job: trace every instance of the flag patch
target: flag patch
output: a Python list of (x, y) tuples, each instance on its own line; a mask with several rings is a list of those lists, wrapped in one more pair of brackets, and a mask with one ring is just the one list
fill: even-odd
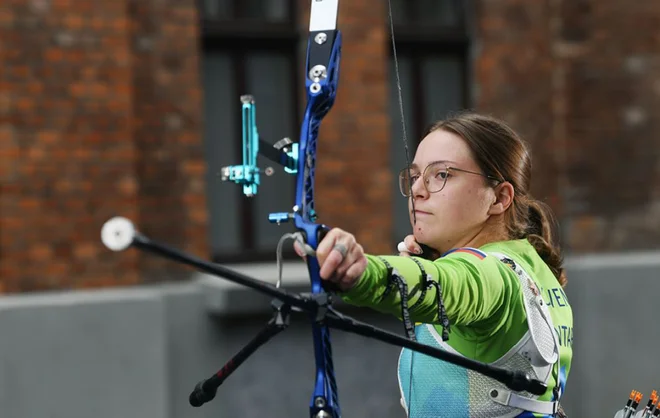
[(484, 259), (487, 255), (486, 253), (478, 249), (470, 247), (460, 247), (462, 248), (458, 248), (451, 250), (444, 254), (445, 256), (452, 253), (468, 253), (473, 255), (479, 258), (480, 259)]

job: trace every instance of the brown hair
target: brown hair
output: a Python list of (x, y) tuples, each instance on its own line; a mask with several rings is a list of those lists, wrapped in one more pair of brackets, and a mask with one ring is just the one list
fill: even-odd
[[(531, 177), (531, 156), (527, 145), (514, 130), (498, 119), (488, 116), (468, 112), (458, 114), (434, 124), (428, 129), (427, 134), (440, 129), (456, 134), (464, 140), (471, 150), (476, 162), (484, 174), (504, 180), (512, 184), (515, 191), (513, 203), (504, 215), (510, 239), (518, 239), (525, 238), (530, 242), (553, 273), (562, 287), (566, 286), (567, 280), (563, 265), (563, 259), (559, 245), (556, 243), (553, 231), (556, 224), (552, 211), (548, 205), (532, 197), (529, 192)], [(486, 180), (494, 184), (498, 184), (498, 180)]]

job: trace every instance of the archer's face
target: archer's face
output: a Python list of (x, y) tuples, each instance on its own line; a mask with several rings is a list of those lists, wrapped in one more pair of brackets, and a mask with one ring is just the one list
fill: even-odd
[[(414, 236), (418, 242), (428, 245), (442, 253), (470, 242), (483, 229), (489, 217), (489, 208), (495, 200), (495, 193), (482, 176), (456, 171), (449, 169), (446, 176), (444, 170), (437, 175), (447, 179), (441, 191), (431, 193), (425, 189), (421, 175), (412, 186), (412, 197), (409, 201), (409, 209), (411, 224), (413, 223), (412, 200), (413, 198), (416, 222), (413, 226)], [(444, 166), (481, 173), (480, 169), (472, 157), (470, 149), (464, 140), (455, 134), (440, 130), (431, 133), (423, 139), (418, 148), (412, 166), (412, 172), (422, 174), (429, 164), (444, 160)]]

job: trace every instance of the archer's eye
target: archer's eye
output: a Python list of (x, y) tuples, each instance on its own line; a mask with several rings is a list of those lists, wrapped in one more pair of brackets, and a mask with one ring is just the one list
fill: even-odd
[(448, 172), (449, 171), (444, 168), (436, 168), (432, 173), (432, 177), (437, 180), (445, 180), (449, 177)]

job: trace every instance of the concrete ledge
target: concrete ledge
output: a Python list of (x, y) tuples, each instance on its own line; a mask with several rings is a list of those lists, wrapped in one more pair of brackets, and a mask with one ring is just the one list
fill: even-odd
[(74, 290), (3, 295), (0, 298), (0, 311), (25, 308), (68, 306), (84, 305), (91, 304), (95, 305), (107, 303), (114, 303), (119, 300), (127, 302), (134, 301), (142, 301), (151, 300), (155, 298), (160, 298), (162, 293), (162, 287), (158, 287), (136, 286), (138, 287), (115, 288), (88, 290)]
[[(200, 285), (203, 289), (205, 304), (208, 312), (213, 315), (222, 316), (244, 315), (270, 311), (270, 298), (251, 289), (205, 273), (198, 273), (192, 276), (192, 280)], [(306, 265), (301, 261), (299, 262), (287, 262), (283, 264), (283, 271), (282, 288), (292, 292), (308, 292), (310, 282)], [(278, 275), (276, 263), (260, 263), (255, 264), (225, 265), (227, 267), (270, 284), (276, 284)]]
[(602, 253), (596, 254), (574, 255), (565, 258), (566, 267), (572, 270), (588, 270), (595, 269), (616, 268), (633, 266), (635, 267), (660, 266), (660, 251), (639, 251), (641, 252), (617, 253)]

